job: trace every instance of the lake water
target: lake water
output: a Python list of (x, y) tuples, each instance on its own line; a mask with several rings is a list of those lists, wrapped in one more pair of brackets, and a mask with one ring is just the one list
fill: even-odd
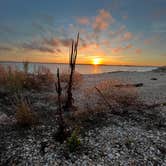
[[(137, 71), (139, 72), (150, 71), (157, 68), (158, 67), (149, 67), (127, 66), (120, 66), (102, 65), (76, 65), (76, 71), (77, 71), (82, 74), (94, 74), (110, 72), (125, 71)], [(61, 71), (67, 71), (69, 67), (68, 66), (67, 64), (57, 64), (39, 63), (30, 63), (29, 66), (29, 72), (32, 72), (39, 67), (42, 66), (49, 68), (52, 71), (50, 72), (56, 73), (58, 67), (60, 70)], [(6, 66), (10, 66), (15, 67), (21, 70), (23, 69), (23, 64), (21, 63), (4, 62), (0, 62), (0, 64)]]

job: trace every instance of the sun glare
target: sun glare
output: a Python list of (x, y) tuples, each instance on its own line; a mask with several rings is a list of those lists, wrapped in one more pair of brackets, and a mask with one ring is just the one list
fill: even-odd
[(94, 65), (98, 65), (101, 64), (101, 58), (94, 58), (92, 61), (93, 66)]

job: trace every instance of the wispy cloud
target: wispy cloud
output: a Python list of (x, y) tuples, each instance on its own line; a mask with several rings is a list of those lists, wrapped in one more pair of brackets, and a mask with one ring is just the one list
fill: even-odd
[(131, 44), (129, 44), (123, 47), (121, 46), (113, 48), (112, 49), (112, 53), (119, 53), (123, 51), (127, 50), (133, 47), (133, 45)]
[(90, 26), (94, 32), (94, 33), (98, 33), (102, 31), (107, 30), (111, 24), (113, 24), (115, 20), (110, 12), (104, 9), (102, 9), (98, 11), (98, 15), (94, 17), (89, 18), (87, 17), (78, 17), (77, 19), (77, 23), (79, 23), (81, 25), (90, 25)]
[(0, 45), (0, 51), (12, 51), (14, 49), (11, 47)]
[(30, 51), (38, 51), (42, 52), (55, 53), (55, 50), (46, 46), (42, 45), (37, 42), (31, 42), (27, 43), (23, 43), (22, 45), (22, 48)]
[(137, 54), (141, 54), (142, 53), (142, 49), (138, 48), (135, 50), (136, 55)]
[(153, 36), (153, 37), (145, 39), (144, 42), (145, 45), (150, 45), (154, 43), (160, 39), (160, 37), (158, 36)]
[(66, 38), (62, 39), (57, 37), (56, 37), (49, 39), (46, 38), (42, 41), (44, 42), (42, 43), (50, 46), (54, 46), (52, 47), (56, 48), (61, 46), (68, 47), (71, 45), (72, 39), (67, 39), (69, 38), (64, 39)]
[(121, 40), (122, 41), (128, 41), (133, 39), (134, 37), (134, 35), (130, 32), (126, 32), (122, 35)]
[(90, 24), (90, 21), (88, 17), (80, 17), (82, 18), (77, 18), (77, 22), (82, 25), (86, 25)]

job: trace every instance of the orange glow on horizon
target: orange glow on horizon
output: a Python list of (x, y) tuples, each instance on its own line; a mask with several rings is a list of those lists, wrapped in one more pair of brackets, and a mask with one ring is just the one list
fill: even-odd
[(94, 65), (98, 65), (102, 64), (102, 59), (100, 58), (96, 58), (92, 59), (92, 64)]

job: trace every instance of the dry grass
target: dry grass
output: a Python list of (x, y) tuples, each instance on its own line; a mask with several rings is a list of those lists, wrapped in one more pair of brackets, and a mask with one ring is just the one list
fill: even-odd
[(25, 76), (23, 72), (19, 71), (18, 70), (13, 68), (9, 66), (6, 68), (2, 66), (0, 66), (0, 83), (1, 87), (4, 87), (11, 91), (17, 91), (22, 89), (24, 85), (25, 81)]
[(15, 116), (17, 124), (20, 126), (24, 127), (28, 127), (33, 125), (37, 123), (37, 118), (36, 114), (32, 112), (32, 109), (27, 99), (19, 98), (17, 98), (16, 101), (15, 106), (14, 104), (16, 111)]
[(0, 86), (5, 88), (10, 91), (15, 92), (21, 91), (25, 89), (29, 89), (28, 90), (32, 89), (39, 90), (47, 88), (47, 89), (52, 87), (54, 84), (55, 80), (54, 76), (50, 71), (50, 70), (44, 67), (41, 67), (36, 70), (33, 74), (27, 72), (28, 70), (26, 65), (25, 67), (27, 68), (23, 71), (16, 69), (9, 66), (6, 68), (0, 65)]
[[(132, 86), (122, 86), (118, 87), (115, 85), (121, 85), (125, 84), (121, 82), (116, 80), (113, 81), (111, 80), (107, 81), (103, 81), (95, 86), (97, 87), (95, 88), (90, 88), (85, 91), (85, 104), (89, 110), (106, 110), (110, 109), (113, 111), (122, 111), (128, 107), (133, 106), (133, 107), (137, 105), (138, 103), (138, 95), (136, 87)], [(99, 89), (103, 96), (96, 90), (96, 88)], [(107, 101), (104, 101), (104, 97), (105, 99)]]
[[(74, 72), (73, 81), (73, 87), (74, 89), (78, 87), (79, 87), (79, 86), (82, 82), (83, 79), (81, 74), (78, 72)], [(67, 83), (68, 85), (70, 75), (69, 72), (65, 71), (64, 71), (60, 74), (61, 76), (61, 82), (64, 83), (67, 87)]]

